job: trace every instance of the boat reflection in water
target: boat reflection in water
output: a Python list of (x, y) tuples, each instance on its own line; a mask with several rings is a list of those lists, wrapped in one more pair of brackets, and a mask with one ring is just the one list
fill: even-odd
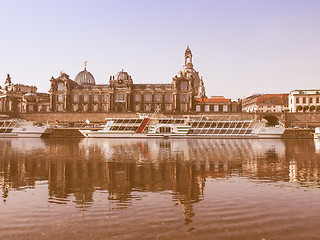
[[(3, 201), (10, 202), (10, 194), (20, 190), (36, 189), (37, 185), (47, 184), (48, 197), (47, 202), (51, 204), (75, 205), (78, 210), (84, 211), (99, 206), (99, 202), (107, 201), (107, 207), (112, 210), (133, 208), (137, 201), (153, 197), (154, 201), (160, 201), (160, 196), (171, 200), (175, 205), (182, 206), (184, 223), (189, 226), (197, 212), (194, 207), (207, 198), (213, 198), (210, 187), (213, 183), (234, 181), (236, 186), (242, 186), (243, 181), (262, 185), (271, 184), (276, 187), (282, 186), (304, 188), (319, 188), (320, 169), (317, 143), (312, 140), (248, 139), (179, 139), (175, 140), (153, 139), (108, 139), (81, 138), (77, 139), (38, 139), (30, 142), (26, 139), (1, 139), (0, 160), (0, 181)], [(160, 194), (156, 199), (153, 194)]]

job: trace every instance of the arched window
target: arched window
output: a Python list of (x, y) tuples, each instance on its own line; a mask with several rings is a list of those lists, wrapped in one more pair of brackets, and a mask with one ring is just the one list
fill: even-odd
[(188, 90), (188, 83), (186, 81), (182, 81), (180, 84), (180, 90), (184, 91), (187, 90)]
[(186, 63), (190, 63), (190, 59), (191, 61), (190, 57), (187, 57), (186, 59)]
[(58, 86), (58, 91), (60, 91), (64, 90), (64, 84), (63, 83), (59, 83)]

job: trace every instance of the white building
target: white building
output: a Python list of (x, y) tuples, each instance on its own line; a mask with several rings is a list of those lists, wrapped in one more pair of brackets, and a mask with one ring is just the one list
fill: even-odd
[(313, 90), (294, 90), (290, 92), (289, 97), (289, 111), (292, 112), (315, 112), (315, 111), (319, 112), (320, 110), (320, 89), (315, 89)]

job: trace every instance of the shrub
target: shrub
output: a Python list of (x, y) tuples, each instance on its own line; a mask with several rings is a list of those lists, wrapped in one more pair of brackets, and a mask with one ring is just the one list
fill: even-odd
[(303, 109), (305, 111), (307, 111), (309, 108), (309, 106), (304, 106)]
[(297, 106), (296, 110), (299, 111), (301, 111), (303, 109), (301, 105), (300, 105), (298, 106)]
[(313, 111), (317, 108), (313, 105), (311, 106), (310, 106), (309, 110), (312, 111)]

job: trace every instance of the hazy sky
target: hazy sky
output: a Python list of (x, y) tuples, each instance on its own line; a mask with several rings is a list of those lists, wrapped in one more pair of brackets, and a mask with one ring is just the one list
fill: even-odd
[(194, 67), (204, 79), (207, 95), (221, 95), (234, 100), (255, 93), (273, 93), (288, 92), (295, 89), (320, 88), (320, 0), (185, 0), (181, 1), (169, 0), (154, 1), (150, 0), (105, 1), (91, 0), (86, 1), (76, 0), (72, 1), (20, 0), (0, 0), (0, 83), (3, 87), (7, 72), (11, 74), (12, 82), (38, 86), (38, 92), (47, 92), (50, 87), (50, 76), (58, 77), (61, 69), (74, 79), (77, 73), (83, 69), (83, 62), (87, 60), (87, 69), (94, 75), (97, 84), (107, 83), (110, 75), (114, 75), (123, 68), (132, 76), (134, 83), (171, 83), (172, 78), (184, 65), (184, 52), (188, 43), (192, 51)]

